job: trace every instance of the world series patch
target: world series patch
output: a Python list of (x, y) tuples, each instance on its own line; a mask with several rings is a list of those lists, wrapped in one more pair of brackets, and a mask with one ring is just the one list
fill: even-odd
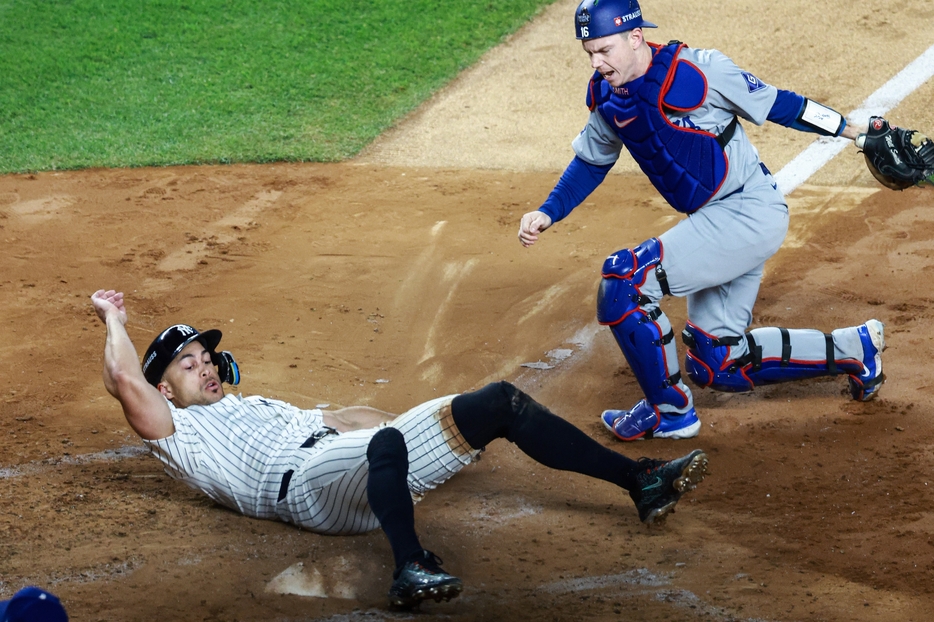
[(743, 76), (746, 82), (748, 91), (751, 93), (766, 87), (766, 84), (758, 79), (757, 77), (750, 73), (746, 72), (742, 72), (742, 76)]

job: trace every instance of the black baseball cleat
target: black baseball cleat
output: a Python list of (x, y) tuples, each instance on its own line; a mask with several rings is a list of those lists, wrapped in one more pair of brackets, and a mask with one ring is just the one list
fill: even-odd
[(707, 474), (708, 457), (702, 450), (695, 450), (685, 456), (669, 461), (639, 458), (640, 470), (636, 477), (639, 488), (630, 491), (630, 496), (636, 505), (641, 522), (649, 525), (658, 522), (674, 511), (675, 506), (683, 494), (692, 490), (702, 481)]
[(442, 560), (430, 551), (424, 550), (410, 558), (405, 564), (393, 573), (393, 583), (389, 591), (390, 606), (408, 609), (418, 606), (423, 600), (432, 599), (439, 603), (442, 599), (449, 600), (458, 596), (463, 589), (463, 585), (460, 579), (444, 572), (441, 568)]

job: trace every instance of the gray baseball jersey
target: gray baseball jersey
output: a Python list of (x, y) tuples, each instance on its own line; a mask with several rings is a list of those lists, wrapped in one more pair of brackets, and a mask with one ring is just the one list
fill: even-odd
[[(180, 409), (170, 406), (176, 433), (166, 438), (144, 442), (164, 465), (167, 474), (208, 495), (217, 502), (254, 518), (278, 518), (321, 533), (336, 534), (362, 533), (378, 527), (378, 521), (369, 508), (366, 492), (368, 465), (365, 453), (370, 440), (379, 428), (323, 436), (310, 447), (300, 447), (311, 437), (326, 430), (321, 409), (303, 410), (285, 402), (257, 396), (247, 397), (228, 395), (215, 404)], [(466, 443), (454, 424), (450, 406), (453, 394), (421, 404), (387, 424), (402, 431), (410, 456), (409, 488), (415, 501), (468, 464), (479, 454)], [(285, 474), (292, 471), (291, 477), (283, 482)]]

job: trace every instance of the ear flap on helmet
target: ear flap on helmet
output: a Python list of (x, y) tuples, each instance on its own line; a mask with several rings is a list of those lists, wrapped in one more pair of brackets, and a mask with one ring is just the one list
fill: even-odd
[(232, 355), (229, 351), (222, 351), (221, 353), (212, 353), (212, 360), (217, 367), (220, 380), (224, 383), (231, 385), (238, 385), (240, 380), (240, 373), (238, 365)]

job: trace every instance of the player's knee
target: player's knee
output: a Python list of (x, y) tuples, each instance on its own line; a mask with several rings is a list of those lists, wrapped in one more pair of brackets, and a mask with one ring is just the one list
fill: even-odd
[(381, 429), (373, 436), (368, 445), (366, 454), (371, 468), (383, 466), (398, 465), (408, 465), (408, 452), (402, 432), (392, 426)]
[(455, 397), (452, 403), (452, 413), (458, 429), (471, 446), (476, 449), (480, 449), (496, 438), (508, 438), (509, 430), (514, 423), (519, 407), (526, 395), (506, 380), (489, 384), (478, 390)]
[[(607, 257), (601, 271), (602, 277), (597, 296), (597, 318), (600, 323), (606, 325), (613, 325), (621, 321), (625, 315), (640, 306), (645, 307), (659, 301), (644, 295), (639, 286), (645, 283), (647, 276), (646, 271), (660, 267), (661, 255), (661, 244), (655, 237), (632, 249), (623, 249)], [(667, 291), (667, 281), (663, 291)]]
[(487, 425), (493, 422), (508, 418), (511, 412), (512, 396), (517, 389), (510, 383), (505, 380), (484, 385), (481, 389), (460, 395), (455, 398), (453, 404), (456, 416), (463, 420), (483, 420)]
[(682, 340), (688, 348), (685, 357), (685, 371), (692, 381), (699, 386), (711, 388), (715, 390), (729, 392), (744, 392), (753, 390), (754, 384), (746, 372), (746, 368), (754, 358), (753, 352), (742, 359), (728, 362), (728, 357), (731, 347), (735, 347), (745, 337), (728, 337), (718, 338), (708, 334), (689, 323), (682, 334)]
[(518, 418), (523, 416), (531, 399), (532, 398), (519, 389), (514, 385), (507, 381), (501, 381), (495, 384), (495, 399), (492, 410), (497, 420), (506, 428), (512, 426)]
[(604, 275), (598, 288), (596, 309), (598, 323), (605, 325), (615, 325), (628, 313), (638, 307), (638, 293), (632, 285), (631, 281), (618, 278), (609, 278)]
[(517, 439), (525, 434), (525, 430), (536, 427), (537, 416), (545, 412), (545, 408), (537, 402), (529, 395), (508, 382), (501, 382), (500, 387), (506, 400), (500, 408), (500, 423), (503, 437), (514, 443)]

